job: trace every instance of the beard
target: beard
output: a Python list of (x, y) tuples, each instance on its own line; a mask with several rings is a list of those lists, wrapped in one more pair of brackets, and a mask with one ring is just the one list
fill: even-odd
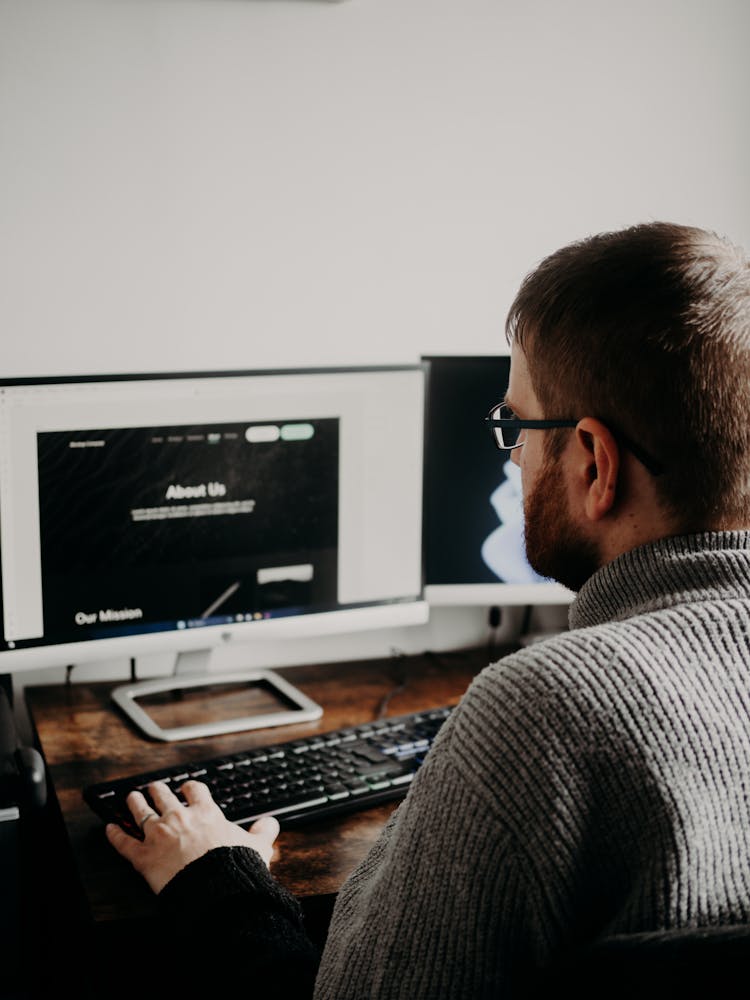
[(559, 460), (547, 457), (524, 501), (524, 531), (527, 560), (534, 570), (542, 576), (557, 581), (570, 590), (577, 592), (602, 563), (596, 545), (584, 535), (571, 516), (568, 498), (562, 488), (562, 477), (559, 470)]

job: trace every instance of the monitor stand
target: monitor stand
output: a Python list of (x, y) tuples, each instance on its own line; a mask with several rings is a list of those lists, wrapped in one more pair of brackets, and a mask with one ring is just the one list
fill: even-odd
[(119, 686), (112, 691), (112, 698), (117, 705), (146, 736), (161, 741), (178, 741), (242, 731), (280, 726), (314, 720), (322, 717), (323, 709), (273, 670), (258, 670), (212, 673), (208, 668), (211, 649), (179, 653), (173, 676), (135, 682)]

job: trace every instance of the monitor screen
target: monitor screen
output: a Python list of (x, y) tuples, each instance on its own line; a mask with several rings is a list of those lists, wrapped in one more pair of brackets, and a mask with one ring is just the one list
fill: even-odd
[(483, 604), (490, 606), (545, 603), (567, 603), (574, 597), (568, 590), (534, 573), (525, 556), (520, 468), (494, 446), (483, 422), (493, 405), (503, 400), (508, 384), (510, 358), (502, 356), (433, 356), (422, 358), (429, 368), (425, 437), (424, 516), (425, 596), (431, 605)]
[(427, 619), (422, 594), (422, 477), (424, 366), (14, 380), (0, 385), (0, 527), (2, 627), (0, 664), (6, 671), (150, 652), (209, 648), (230, 638), (319, 634), (413, 623)]

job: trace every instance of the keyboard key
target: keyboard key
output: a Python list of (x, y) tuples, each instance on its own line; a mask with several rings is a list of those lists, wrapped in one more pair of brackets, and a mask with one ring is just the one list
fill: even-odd
[(414, 777), (414, 772), (410, 772), (405, 774), (395, 777), (391, 779), (391, 784), (394, 786), (406, 785), (412, 781)]
[(369, 786), (363, 781), (355, 780), (357, 781), (346, 781), (345, 785), (352, 795), (360, 795), (370, 791)]
[(327, 802), (327, 796), (323, 795), (318, 795), (314, 797), (310, 797), (307, 795), (301, 795), (291, 798), (281, 798), (262, 803), (263, 814), (281, 815), (294, 809), (298, 809), (303, 806), (310, 807), (322, 805)]

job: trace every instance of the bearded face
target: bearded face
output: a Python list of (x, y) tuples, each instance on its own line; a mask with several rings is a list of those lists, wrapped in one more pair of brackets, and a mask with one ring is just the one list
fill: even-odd
[(557, 581), (572, 591), (578, 591), (585, 582), (601, 565), (600, 555), (595, 544), (584, 535), (571, 516), (568, 498), (564, 491), (559, 459), (547, 456), (531, 488), (524, 498), (524, 529), (527, 560), (536, 572), (543, 576)]

